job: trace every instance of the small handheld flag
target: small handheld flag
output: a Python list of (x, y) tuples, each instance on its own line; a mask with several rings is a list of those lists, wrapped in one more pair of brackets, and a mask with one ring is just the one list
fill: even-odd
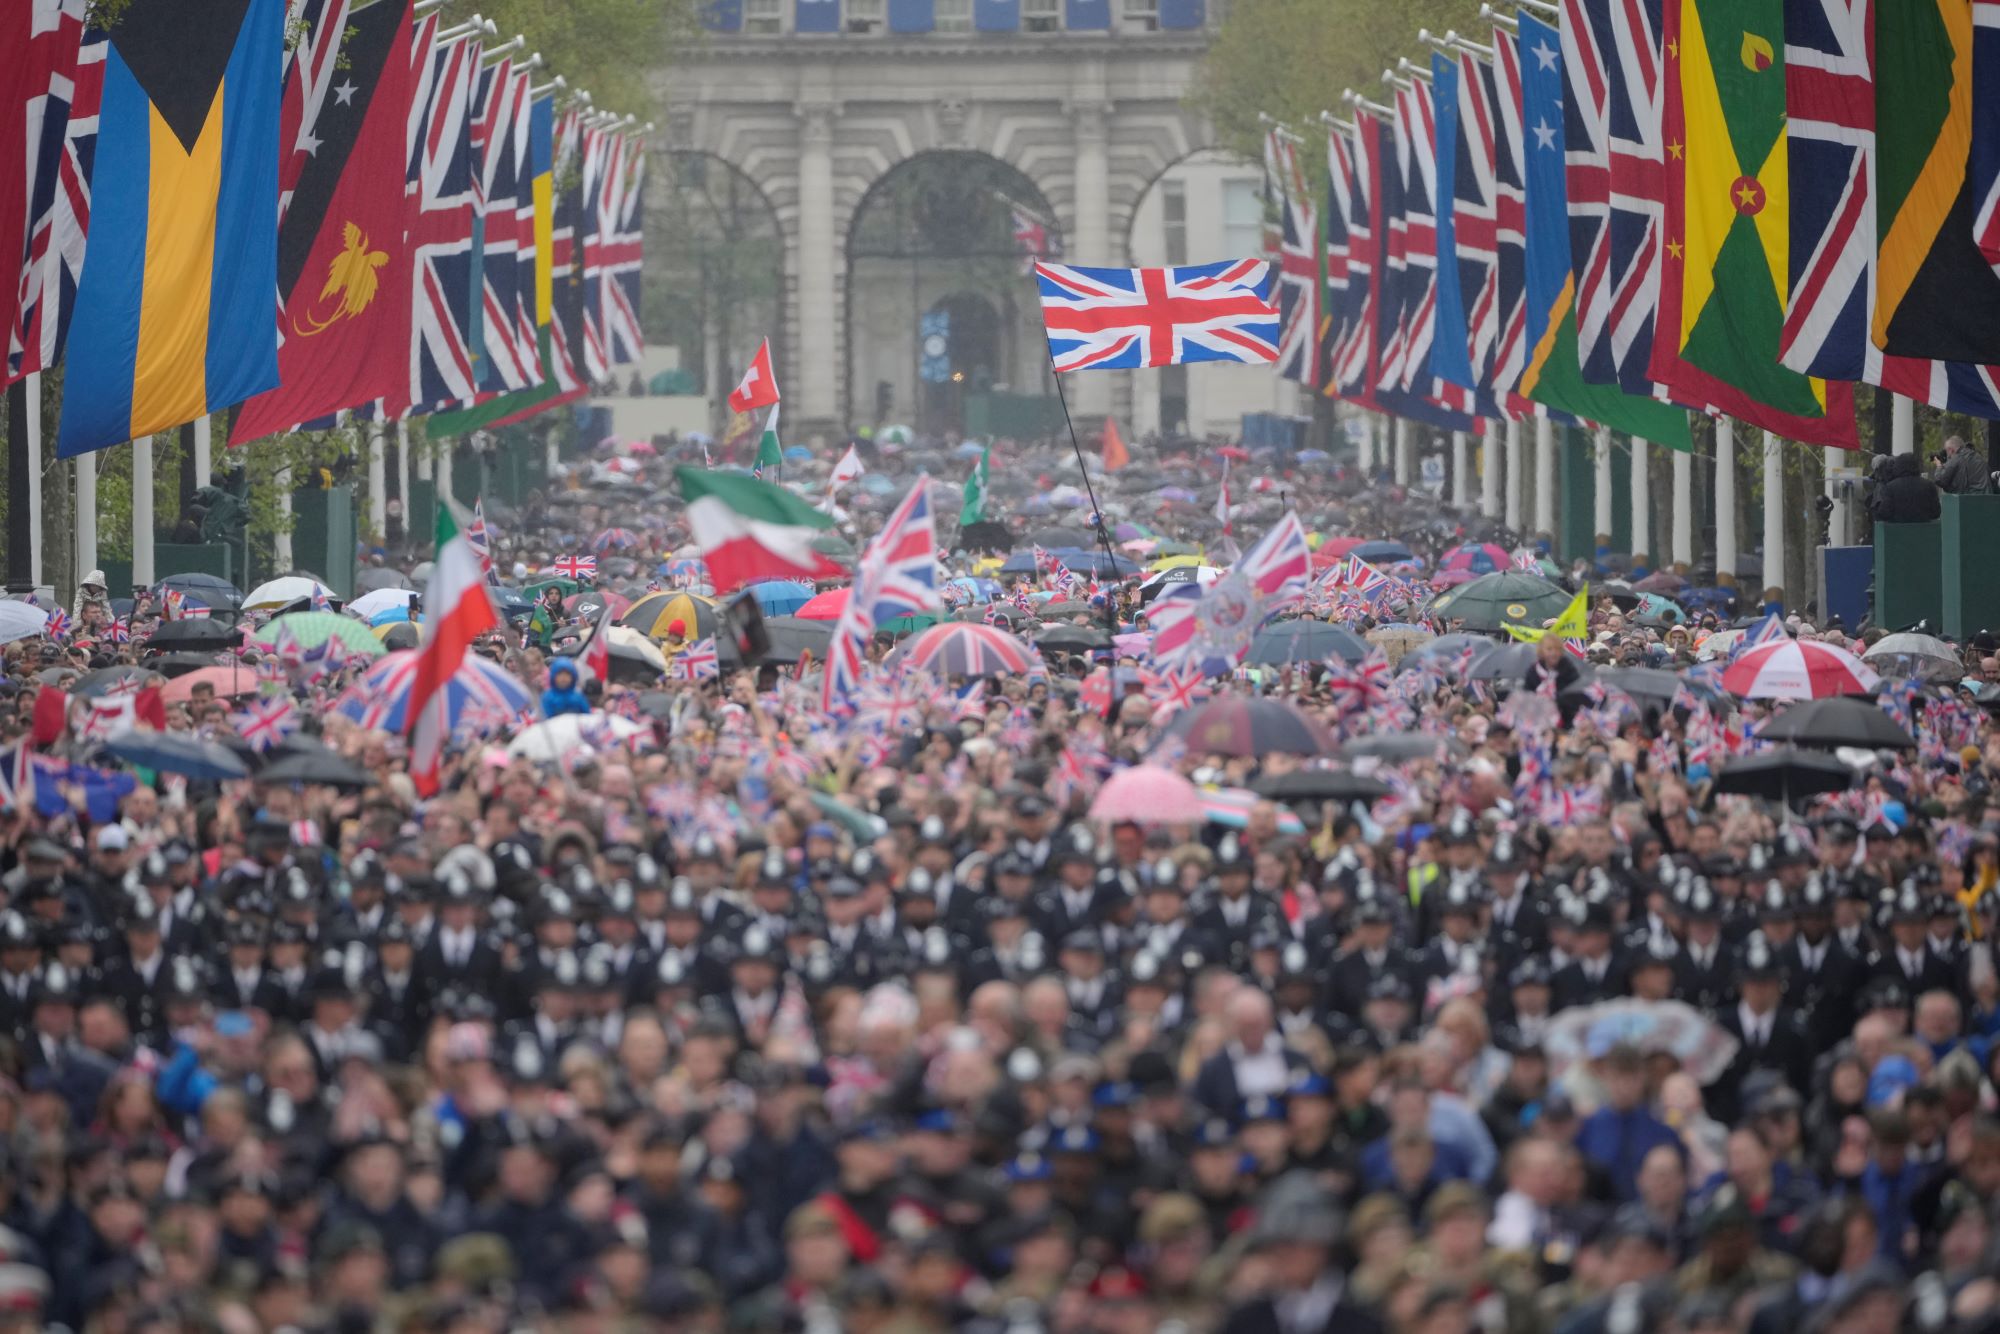
[(757, 352), (738, 385), (728, 396), (728, 404), (733, 412), (746, 413), (778, 403), (780, 396), (772, 368), (768, 338), (761, 341)]

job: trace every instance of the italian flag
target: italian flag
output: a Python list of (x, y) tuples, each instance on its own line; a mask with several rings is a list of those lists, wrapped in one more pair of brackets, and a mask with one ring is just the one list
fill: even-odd
[(725, 592), (759, 580), (837, 577), (845, 572), (812, 547), (816, 535), (834, 521), (785, 489), (753, 478), (682, 466), (677, 473), (696, 547), (701, 549), (715, 590)]
[(500, 624), (487, 587), (481, 557), (460, 525), (453, 505), (448, 501), (438, 507), (434, 570), (425, 593), (424, 638), (415, 666), (408, 709), (410, 736), (409, 773), (420, 795), (427, 797), (437, 793), (443, 752), (450, 735), (447, 687), (480, 635)]
[(774, 403), (764, 426), (757, 454), (753, 466), (753, 476), (761, 478), (768, 473), (781, 471), (783, 460), (782, 450), (778, 434), (778, 421), (781, 404)]

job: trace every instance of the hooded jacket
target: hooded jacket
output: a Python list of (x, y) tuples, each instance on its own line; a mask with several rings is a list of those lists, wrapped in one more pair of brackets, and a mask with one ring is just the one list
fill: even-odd
[(550, 718), (566, 714), (589, 714), (593, 708), (581, 688), (581, 673), (574, 660), (567, 657), (556, 657), (551, 663), (548, 675), (548, 684), (542, 695), (541, 702), (544, 716)]
[(1875, 471), (1869, 505), (1871, 515), (1877, 522), (1910, 523), (1935, 521), (1940, 517), (1941, 508), (1937, 486), (1920, 472), (1916, 454), (1886, 456)]

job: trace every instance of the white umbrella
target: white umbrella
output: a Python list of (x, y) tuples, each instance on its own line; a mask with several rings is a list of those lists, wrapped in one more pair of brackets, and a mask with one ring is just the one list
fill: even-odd
[(285, 576), (264, 583), (246, 595), (242, 605), (244, 611), (268, 609), (317, 596), (331, 599), (336, 596), (331, 589), (311, 578), (302, 576)]
[(38, 607), (19, 600), (0, 601), (0, 644), (9, 643), (39, 635), (44, 632), (48, 618), (47, 613)]
[(644, 725), (616, 715), (599, 712), (591, 714), (565, 714), (538, 722), (520, 731), (506, 748), (509, 756), (559, 763), (578, 748), (595, 749), (597, 745), (621, 742), (645, 731)]
[(381, 612), (407, 608), (418, 596), (413, 590), (385, 588), (368, 592), (347, 605), (346, 610), (368, 621)]
[(1918, 632), (1902, 632), (1885, 636), (1863, 654), (1863, 659), (1883, 675), (1933, 681), (1956, 681), (1966, 674), (1963, 664), (1950, 644), (1934, 636)]

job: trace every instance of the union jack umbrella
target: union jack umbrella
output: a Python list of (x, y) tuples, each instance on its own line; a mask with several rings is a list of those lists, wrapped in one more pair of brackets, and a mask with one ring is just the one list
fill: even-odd
[(954, 622), (933, 626), (891, 654), (888, 666), (920, 669), (938, 676), (976, 677), (1003, 674), (1026, 675), (1045, 670), (1038, 652), (1004, 631), (983, 624)]
[(557, 576), (577, 581), (596, 578), (597, 572), (597, 560), (594, 556), (565, 556), (558, 559), (549, 567), (550, 572)]
[(1112, 269), (1037, 263), (1035, 269), (1054, 369), (1059, 372), (1093, 369), (1127, 369), (1215, 361), (1268, 364), (1277, 360), (1281, 318), (1272, 298), (1273, 277), (1267, 261), (1243, 259), (1169, 268)]
[(613, 550), (631, 550), (641, 545), (641, 540), (637, 534), (626, 528), (612, 527), (601, 531), (593, 538), (592, 545), (594, 550), (600, 553)]
[(1881, 680), (1876, 672), (1851, 654), (1827, 644), (1809, 640), (1786, 640), (1754, 647), (1730, 664), (1723, 674), (1722, 685), (1729, 692), (1743, 698), (1800, 699), (1871, 693)]
[[(503, 731), (535, 713), (535, 698), (527, 686), (499, 666), (482, 657), (470, 654), (446, 686), (447, 725), (456, 731), (462, 720), (471, 720), (481, 732)], [(391, 652), (372, 664), (334, 704), (333, 711), (364, 727), (401, 735), (409, 730), (408, 704), (415, 678), (419, 652), (411, 650)]]

